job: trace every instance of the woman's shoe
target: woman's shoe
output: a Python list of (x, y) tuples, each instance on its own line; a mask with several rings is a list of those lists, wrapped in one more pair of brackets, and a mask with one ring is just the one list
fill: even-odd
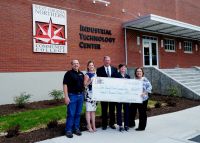
[(93, 130), (90, 126), (90, 129), (87, 125), (88, 132), (93, 132)]
[(121, 132), (125, 130), (124, 129), (121, 125), (119, 128), (120, 133)]
[(134, 130), (139, 131), (144, 131), (146, 129), (137, 128)]
[(95, 128), (92, 130), (95, 132), (98, 130)]
[(127, 127), (126, 125), (124, 128), (125, 131), (128, 131), (129, 129), (128, 125)]

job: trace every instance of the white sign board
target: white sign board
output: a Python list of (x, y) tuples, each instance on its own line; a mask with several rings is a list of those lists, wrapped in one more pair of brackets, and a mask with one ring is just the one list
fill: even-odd
[(134, 79), (113, 78), (97, 77), (93, 80), (92, 87), (92, 98), (97, 101), (105, 101), (118, 102), (137, 103), (142, 103), (143, 100), (142, 99), (141, 95), (143, 91), (143, 85), (142, 81)]
[(67, 15), (66, 10), (58, 9), (50, 7), (33, 4), (33, 51), (36, 52), (55, 53), (67, 53)]

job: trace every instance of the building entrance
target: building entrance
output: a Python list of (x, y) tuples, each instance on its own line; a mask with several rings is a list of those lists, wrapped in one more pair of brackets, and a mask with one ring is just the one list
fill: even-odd
[(148, 38), (145, 36), (142, 41), (144, 42), (142, 42), (143, 44), (143, 66), (145, 67), (150, 66), (154, 66), (158, 67), (158, 43), (157, 38), (153, 38), (153, 39), (148, 37)]

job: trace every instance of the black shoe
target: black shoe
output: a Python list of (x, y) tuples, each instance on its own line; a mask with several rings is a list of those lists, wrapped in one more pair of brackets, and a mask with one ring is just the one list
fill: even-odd
[(102, 127), (102, 130), (106, 130), (108, 128), (106, 127)]
[(135, 127), (135, 124), (129, 124), (130, 129), (131, 128)]
[(126, 125), (124, 128), (125, 131), (128, 131), (129, 129), (128, 125), (127, 127)]
[(137, 128), (134, 130), (139, 131), (144, 131), (146, 129)]
[(112, 129), (116, 129), (117, 128), (113, 125), (110, 125), (111, 130)]
[(81, 136), (82, 135), (81, 131), (77, 129), (77, 131), (76, 129), (73, 133), (78, 136)]
[(124, 128), (120, 126), (119, 129), (120, 132), (124, 131)]
[(72, 132), (68, 131), (65, 133), (66, 137), (71, 138), (73, 138), (73, 136)]

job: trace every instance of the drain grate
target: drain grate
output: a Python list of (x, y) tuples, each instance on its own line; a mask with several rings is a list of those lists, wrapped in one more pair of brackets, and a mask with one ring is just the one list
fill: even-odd
[(197, 136), (190, 139), (188, 140), (193, 141), (199, 143), (200, 143), (200, 135)]

